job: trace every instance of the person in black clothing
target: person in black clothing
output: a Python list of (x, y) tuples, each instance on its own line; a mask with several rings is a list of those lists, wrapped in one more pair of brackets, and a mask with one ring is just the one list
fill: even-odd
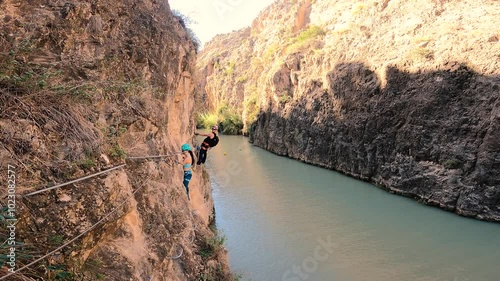
[(201, 145), (198, 158), (197, 165), (204, 164), (206, 160), (207, 156), (207, 152), (210, 147), (212, 147), (216, 146), (219, 140), (217, 134), (218, 128), (215, 124), (212, 128), (212, 132), (208, 134), (205, 134), (195, 133), (195, 135), (207, 136), (206, 137)]

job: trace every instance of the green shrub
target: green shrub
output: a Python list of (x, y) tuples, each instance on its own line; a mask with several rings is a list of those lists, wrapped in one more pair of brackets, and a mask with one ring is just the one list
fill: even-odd
[(10, 55), (0, 54), (0, 81), (4, 86), (6, 88), (13, 92), (30, 94), (39, 92), (43, 90), (50, 89), (55, 85), (58, 84), (61, 78), (62, 71), (51, 68), (45, 68), (25, 62), (23, 56), (30, 53), (23, 52), (19, 49), (11, 51)]
[(292, 100), (292, 97), (287, 95), (283, 95), (279, 97), (279, 102), (282, 104), (284, 104)]
[(106, 129), (106, 128), (101, 129), (102, 132), (106, 134), (108, 138), (120, 137), (122, 135), (127, 132), (128, 128), (125, 126), (110, 126), (110, 127)]
[[(260, 109), (260, 107), (258, 101), (258, 96), (256, 92), (249, 96), (248, 96), (244, 103), (244, 107), (246, 111), (246, 118), (244, 121), (248, 130), (250, 130), (252, 123), (254, 123), (257, 119)], [(249, 131), (245, 132), (242, 133), (249, 133)]]
[(319, 49), (322, 45), (320, 40), (326, 33), (321, 27), (314, 25), (310, 25), (307, 29), (303, 31), (296, 37), (291, 40), (291, 44), (287, 48), (287, 53), (289, 54), (302, 51), (308, 49)]
[(94, 160), (89, 158), (87, 158), (78, 162), (77, 163), (77, 164), (81, 169), (88, 170), (95, 166), (96, 164)]
[(223, 134), (230, 135), (234, 135), (241, 134), (243, 127), (243, 123), (240, 116), (238, 114), (234, 114), (230, 116), (228, 116), (223, 120), (219, 123), (220, 127), (219, 129)]
[(219, 125), (220, 126), (219, 130), (221, 133), (231, 135), (240, 134), (243, 127), (243, 122), (239, 113), (227, 104), (220, 107), (218, 111), (218, 115)]
[(243, 83), (247, 81), (248, 79), (248, 77), (246, 76), (240, 76), (236, 78), (236, 82), (239, 83)]
[(230, 61), (224, 71), (224, 74), (229, 76), (233, 75), (235, 68), (235, 62), (231, 61)]
[(267, 63), (268, 62), (272, 62), (274, 56), (275, 56), (279, 49), (280, 45), (276, 42), (275, 42), (268, 46), (264, 52), (263, 57), (263, 61)]
[(85, 263), (85, 265), (88, 265), (99, 268), (100, 267), (101, 267), (103, 262), (101, 261), (103, 260), (97, 259), (88, 259)]
[(240, 113), (233, 108), (227, 104), (223, 104), (225, 105), (220, 106), (216, 113), (203, 113), (197, 116), (197, 128), (210, 129), (214, 125), (219, 125), (219, 132), (230, 135), (241, 134), (243, 126), (243, 122)]
[(68, 271), (64, 265), (51, 265), (47, 267), (49, 276), (49, 280), (74, 280), (74, 274)]
[(307, 29), (303, 31), (297, 36), (295, 41), (298, 42), (303, 42), (312, 39), (322, 36), (323, 36), (327, 33), (320, 27), (315, 25), (312, 25), (307, 28)]
[(461, 164), (460, 160), (459, 160), (455, 158), (452, 158), (447, 160), (442, 164), (448, 169), (455, 169), (459, 168)]
[(217, 114), (213, 113), (201, 113), (203, 114), (199, 114), (196, 119), (196, 127), (199, 128), (210, 129), (212, 126), (217, 124), (217, 118), (218, 120)]
[(222, 234), (217, 233), (212, 237), (207, 237), (205, 240), (205, 244), (202, 248), (201, 251), (201, 256), (204, 258), (208, 258), (212, 256), (224, 248), (225, 240), (226, 242), (226, 237)]
[(64, 242), (64, 237), (61, 235), (54, 235), (49, 237), (49, 241), (51, 245), (59, 246), (63, 244)]
[(257, 71), (263, 69), (264, 67), (264, 63), (263, 59), (257, 56), (253, 56), (250, 61), (250, 65), (253, 69)]
[(124, 159), (126, 156), (126, 152), (118, 145), (114, 145), (110, 150), (110, 152), (109, 153), (112, 158), (119, 158)]

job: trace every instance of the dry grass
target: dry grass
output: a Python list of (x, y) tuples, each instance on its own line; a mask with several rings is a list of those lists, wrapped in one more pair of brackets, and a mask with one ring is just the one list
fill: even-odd
[[(81, 107), (76, 106), (70, 103), (68, 99), (60, 96), (49, 91), (44, 91), (22, 95), (15, 94), (5, 89), (0, 89), (0, 118), (7, 120), (21, 119), (28, 120), (47, 133), (53, 132), (63, 137), (69, 147), (76, 148), (75, 153), (82, 150), (91, 151), (95, 151), (100, 145), (99, 134), (88, 121), (85, 117), (88, 112)], [(29, 152), (29, 147), (14, 148), (14, 151), (23, 154)], [(12, 139), (3, 138), (2, 141), (7, 146), (12, 145)], [(72, 155), (71, 160), (78, 159), (79, 155)], [(52, 123), (55, 126), (45, 126)]]
[(422, 47), (416, 47), (408, 52), (407, 56), (407, 60), (414, 62), (421, 62), (431, 60), (435, 59), (434, 58), (434, 52), (428, 48)]

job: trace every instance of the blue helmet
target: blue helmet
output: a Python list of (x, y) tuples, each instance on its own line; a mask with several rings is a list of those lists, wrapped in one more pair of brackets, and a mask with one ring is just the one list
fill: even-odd
[(191, 151), (191, 148), (189, 144), (186, 143), (182, 145), (181, 149), (183, 152), (186, 151)]

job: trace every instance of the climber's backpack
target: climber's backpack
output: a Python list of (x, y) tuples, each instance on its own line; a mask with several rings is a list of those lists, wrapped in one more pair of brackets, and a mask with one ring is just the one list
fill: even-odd
[(217, 134), (214, 133), (214, 137), (215, 138), (211, 139), (210, 144), (209, 142), (210, 147), (214, 147), (219, 143), (219, 139), (217, 135)]

